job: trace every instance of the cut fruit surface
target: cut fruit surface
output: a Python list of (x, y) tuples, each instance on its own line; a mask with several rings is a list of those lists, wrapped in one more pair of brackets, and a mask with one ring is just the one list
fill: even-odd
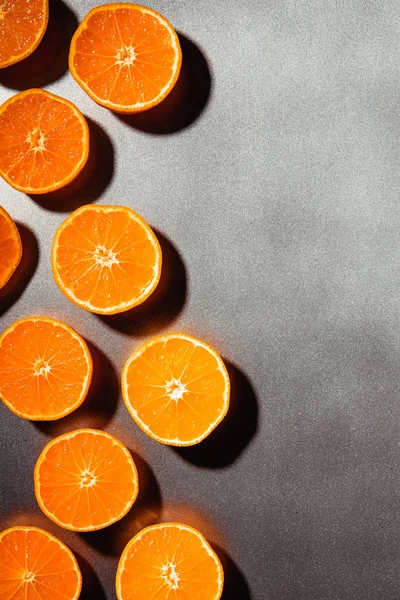
[(207, 344), (189, 335), (178, 333), (153, 338), (141, 346), (128, 360), (124, 367), (122, 375), (122, 390), (125, 403), (132, 417), (143, 430), (155, 440), (165, 444), (180, 446), (189, 446), (200, 442), (219, 424), (226, 414), (229, 406), (230, 382), (226, 367), (217, 352)]
[(46, 30), (48, 22), (48, 0), (6, 0), (1, 3), (0, 14), (0, 68), (4, 68), (22, 60), (30, 55), (36, 48), (39, 44)]
[(93, 369), (91, 356), (86, 343), (71, 327), (57, 320), (44, 317), (31, 317), (19, 320), (9, 327), (0, 337), (0, 397), (10, 410), (21, 417), (32, 420), (54, 420), (66, 416), (82, 404), (89, 390)]
[(193, 528), (179, 523), (165, 523), (143, 529), (128, 543), (123, 552), (117, 569), (116, 586), (118, 600), (148, 600), (152, 598), (159, 600), (220, 600), (223, 591), (224, 575), (222, 566), (217, 556), (202, 534)]
[(89, 12), (80, 25), (72, 40), (69, 61), (71, 73), (81, 87), (98, 103), (112, 110), (119, 112), (132, 113), (146, 110), (160, 103), (172, 89), (178, 78), (181, 66), (182, 56), (178, 37), (172, 25), (161, 15), (152, 9), (140, 5), (125, 3), (103, 4)]
[(0, 206), (0, 289), (8, 282), (20, 262), (22, 255), (22, 245), (17, 226), (9, 214)]
[(0, 174), (11, 186), (20, 191), (31, 194), (43, 194), (62, 188), (74, 179), (82, 169), (87, 160), (89, 152), (89, 131), (87, 123), (81, 112), (69, 101), (41, 89), (31, 89), (13, 96), (0, 107)]
[(27, 526), (10, 528), (0, 533), (0, 599), (5, 600), (77, 600), (80, 595), (82, 584), (82, 579), (78, 564), (71, 550), (55, 537), (42, 529)]
[(125, 446), (113, 436), (102, 431), (91, 429), (80, 429), (55, 438), (44, 448), (37, 461), (34, 473), (35, 494), (40, 507), (45, 514), (60, 526), (75, 531), (90, 531), (104, 528), (119, 520), (129, 511), (137, 496), (139, 487), (137, 470), (131, 455)]
[(108, 206), (91, 205), (82, 207), (73, 213), (61, 224), (55, 235), (52, 251), (52, 267), (55, 280), (63, 293), (75, 304), (89, 311), (100, 314), (113, 314), (125, 311), (143, 302), (155, 289), (160, 279), (162, 258), (160, 245), (149, 225), (131, 209), (119, 206)]

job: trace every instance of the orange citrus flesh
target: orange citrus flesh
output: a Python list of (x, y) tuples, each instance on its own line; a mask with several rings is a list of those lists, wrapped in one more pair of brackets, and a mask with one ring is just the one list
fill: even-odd
[(189, 446), (200, 442), (219, 424), (226, 414), (229, 406), (230, 385), (228, 373), (222, 359), (215, 350), (205, 343), (189, 335), (178, 333), (152, 338), (131, 355), (124, 367), (122, 375), (122, 390), (125, 403), (132, 417), (141, 428), (150, 436), (161, 443), (178, 446)]
[(0, 68), (6, 67), (22, 60), (31, 54), (39, 44), (46, 30), (48, 22), (48, 0), (6, 0), (1, 2), (0, 15)]
[(19, 320), (9, 327), (0, 337), (0, 397), (10, 410), (21, 417), (32, 420), (55, 420), (67, 415), (80, 406), (86, 396), (90, 386), (92, 375), (92, 359), (86, 343), (71, 327), (59, 321), (44, 317), (32, 317)]
[(63, 293), (75, 304), (89, 311), (100, 314), (113, 314), (125, 311), (143, 302), (154, 290), (158, 284), (161, 272), (161, 249), (157, 239), (150, 227), (142, 218), (129, 208), (117, 206), (88, 205), (80, 208), (67, 218), (58, 229), (55, 235), (52, 252), (52, 267), (55, 280)]
[(127, 3), (104, 4), (89, 12), (80, 25), (72, 40), (69, 61), (71, 73), (81, 87), (98, 103), (117, 112), (133, 113), (146, 110), (160, 103), (169, 93), (178, 79), (182, 58), (178, 36), (170, 23), (162, 15), (147, 7)]
[(89, 151), (89, 131), (87, 123), (81, 112), (71, 102), (41, 89), (31, 89), (13, 96), (0, 107), (0, 174), (11, 186), (20, 191), (32, 194), (43, 194), (62, 188), (74, 179), (82, 169), (87, 160)]
[(0, 533), (0, 600), (75, 600), (79, 598), (82, 585), (82, 577), (76, 560), (71, 550), (55, 537), (42, 529), (27, 526), (11, 528)]
[(20, 262), (22, 255), (22, 245), (20, 236), (16, 225), (10, 215), (0, 206), (0, 289), (8, 282)]
[(127, 545), (123, 552), (117, 569), (116, 588), (118, 600), (148, 600), (152, 598), (159, 600), (219, 600), (223, 591), (224, 575), (222, 566), (217, 556), (201, 533), (189, 526), (177, 523), (165, 523), (143, 529)]
[(40, 455), (35, 466), (34, 477), (35, 493), (39, 506), (46, 515), (60, 526), (75, 531), (90, 531), (103, 528), (122, 518), (129, 510), (137, 497), (139, 484), (136, 466), (129, 452), (123, 444), (113, 436), (102, 431), (91, 429), (80, 429), (56, 438), (46, 446)]

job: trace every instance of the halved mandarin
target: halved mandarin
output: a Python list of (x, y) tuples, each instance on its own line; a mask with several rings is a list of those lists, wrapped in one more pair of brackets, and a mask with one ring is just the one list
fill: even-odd
[(12, 218), (5, 209), (0, 206), (0, 290), (8, 282), (20, 262), (22, 255), (22, 242), (16, 225)]
[(54, 420), (64, 417), (80, 406), (87, 395), (91, 382), (93, 367), (92, 359), (86, 342), (71, 327), (60, 321), (45, 317), (31, 317), (18, 320), (0, 335), (0, 398), (9, 409), (20, 417), (31, 420)]
[(30, 194), (44, 194), (64, 187), (78, 175), (86, 163), (89, 152), (89, 130), (86, 120), (77, 107), (67, 100), (41, 89), (30, 89), (12, 97), (0, 106), (0, 175), (15, 189)]
[(182, 56), (178, 37), (172, 25), (161, 15), (148, 7), (127, 3), (115, 3), (98, 6), (88, 13), (78, 28), (72, 40), (69, 59), (70, 70), (74, 78), (93, 100), (105, 107), (120, 113), (133, 113), (146, 110), (158, 104), (167, 96), (174, 86), (178, 78), (181, 66)]
[(119, 562), (116, 579), (117, 600), (148, 600), (152, 598), (159, 600), (219, 600), (222, 594), (224, 582), (223, 568), (216, 554), (201, 533), (192, 527), (179, 523), (164, 523), (143, 529), (126, 545)]
[(126, 311), (146, 300), (156, 288), (160, 278), (162, 257), (160, 245), (152, 229), (139, 215), (129, 208), (120, 206), (89, 205), (80, 208), (70, 215), (60, 226), (55, 234), (52, 251), (52, 267), (55, 280), (62, 292), (75, 304), (91, 312), (99, 314), (114, 314)]
[(0, 16), (0, 68), (4, 68), (20, 61), (28, 57), (37, 47), (42, 39), (47, 27), (48, 21), (48, 0), (6, 0), (1, 3)]
[(80, 429), (58, 437), (47, 444), (38, 458), (34, 472), (35, 495), (41, 509), (47, 516), (61, 527), (75, 531), (92, 531), (106, 527), (122, 518), (131, 508), (137, 496), (139, 487), (137, 469), (129, 451), (117, 438), (105, 432), (92, 429)]
[(124, 367), (122, 375), (122, 392), (125, 403), (132, 417), (145, 433), (157, 441), (168, 445), (181, 446), (190, 446), (204, 440), (222, 420), (228, 411), (230, 392), (230, 382), (227, 370), (219, 354), (209, 345), (191, 336), (181, 333), (173, 333), (150, 339), (131, 355)]
[(29, 526), (22, 526), (8, 529), (0, 533), (0, 599), (5, 600), (79, 600), (82, 584), (82, 576), (76, 559), (70, 549), (54, 536), (42, 529)]

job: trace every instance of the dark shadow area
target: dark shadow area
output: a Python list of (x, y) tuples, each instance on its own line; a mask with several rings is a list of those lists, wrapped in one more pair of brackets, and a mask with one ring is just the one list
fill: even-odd
[(68, 69), (68, 57), (71, 39), (78, 25), (77, 17), (71, 9), (61, 0), (49, 0), (49, 20), (47, 28), (42, 40), (38, 47), (30, 56), (16, 64), (0, 70), (0, 83), (9, 88), (20, 91), (35, 88), (43, 87), (61, 78)]
[(138, 471), (139, 483), (139, 494), (133, 506), (127, 515), (116, 523), (104, 529), (92, 532), (82, 533), (80, 535), (86, 542), (98, 551), (105, 555), (114, 556), (120, 556), (123, 550), (132, 537), (145, 527), (152, 525), (160, 520), (162, 501), (160, 488), (153, 472), (147, 462), (134, 452), (130, 450)]
[(73, 552), (76, 558), (82, 575), (82, 589), (81, 594), (79, 597), (80, 600), (107, 600), (107, 596), (97, 575), (87, 560), (83, 558), (79, 553)]
[(117, 114), (120, 119), (132, 127), (141, 131), (153, 134), (172, 134), (189, 127), (196, 121), (204, 110), (208, 102), (212, 87), (212, 78), (207, 59), (199, 47), (192, 41), (182, 34), (178, 34), (182, 51), (182, 64), (181, 71), (176, 84), (170, 93), (161, 104), (147, 111), (131, 115)]
[(23, 249), (22, 257), (20, 263), (8, 282), (0, 291), (0, 316), (4, 314), (19, 298), (22, 294), (35, 272), (38, 264), (39, 254), (39, 249), (37, 240), (33, 232), (26, 226), (20, 223), (16, 223), (20, 235)]
[(208, 437), (200, 443), (190, 447), (174, 447), (175, 451), (184, 459), (200, 467), (213, 468), (222, 468), (232, 464), (250, 442), (257, 430), (258, 422), (258, 404), (254, 389), (245, 374), (237, 367), (226, 361), (225, 362), (231, 382), (231, 391), (230, 406), (226, 417)]
[(160, 244), (162, 252), (162, 270), (159, 284), (151, 296), (142, 304), (124, 313), (118, 315), (108, 316), (98, 315), (100, 319), (112, 328), (128, 335), (135, 335), (139, 336), (155, 334), (175, 320), (183, 309), (186, 299), (187, 283), (186, 270), (183, 260), (178, 251), (170, 241), (162, 234), (156, 230), (153, 230)]
[(43, 208), (56, 212), (70, 212), (78, 208), (83, 205), (89, 204), (97, 200), (108, 186), (112, 179), (114, 171), (114, 147), (108, 135), (100, 125), (89, 118), (85, 117), (89, 125), (90, 137), (90, 150), (88, 159), (86, 164), (79, 175), (69, 184), (63, 188), (47, 194), (33, 194), (29, 196)]
[(59, 435), (80, 427), (91, 427), (100, 429), (106, 426), (113, 416), (117, 408), (120, 391), (119, 380), (115, 368), (105, 354), (91, 342), (87, 341), (93, 360), (93, 372), (92, 381), (89, 392), (83, 404), (69, 415), (61, 419), (53, 421), (36, 421), (34, 423), (39, 430), (48, 435)]
[(221, 600), (251, 600), (251, 596), (249, 588), (245, 578), (237, 566), (227, 553), (218, 546), (214, 544), (210, 544), (218, 556), (224, 569), (224, 586)]

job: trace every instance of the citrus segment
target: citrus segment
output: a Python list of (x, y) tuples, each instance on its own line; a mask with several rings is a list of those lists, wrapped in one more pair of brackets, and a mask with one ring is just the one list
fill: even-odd
[(48, 0), (6, 0), (1, 3), (0, 16), (0, 68), (6, 67), (22, 60), (31, 54), (39, 44), (45, 32), (48, 21)]
[(225, 416), (229, 406), (230, 383), (226, 367), (217, 352), (207, 344), (189, 335), (178, 333), (155, 337), (142, 345), (128, 360), (123, 370), (122, 379), (122, 390), (125, 403), (132, 417), (143, 430), (154, 439), (162, 443), (179, 446), (188, 446), (200, 442), (216, 427)]
[(31, 317), (19, 320), (9, 327), (0, 337), (0, 397), (10, 410), (21, 417), (32, 420), (55, 420), (67, 415), (81, 405), (88, 392), (92, 376), (92, 359), (86, 343), (71, 327), (59, 321), (44, 317)]
[(40, 507), (45, 514), (60, 526), (75, 531), (90, 531), (103, 528), (119, 520), (129, 511), (138, 494), (138, 477), (135, 464), (129, 452), (123, 444), (110, 434), (95, 429), (81, 429), (62, 435), (53, 440), (44, 448), (37, 461), (34, 472), (35, 494)]
[(131, 209), (124, 207), (91, 205), (82, 207), (70, 215), (61, 225), (55, 235), (52, 252), (52, 264), (54, 277), (61, 290), (72, 302), (89, 311), (100, 314), (113, 314), (125, 311), (141, 303), (153, 292), (159, 281), (161, 270), (161, 248), (155, 235), (147, 223)]
[(13, 96), (0, 107), (0, 174), (11, 186), (20, 191), (32, 194), (43, 194), (62, 188), (76, 177), (87, 161), (89, 150), (89, 130), (86, 120), (79, 110), (70, 102), (60, 97), (40, 89), (31, 89)]
[(82, 584), (82, 577), (76, 560), (71, 550), (59, 540), (44, 530), (34, 527), (14, 527), (0, 533), (0, 599), (5, 600), (78, 600)]
[(147, 7), (127, 3), (104, 4), (89, 12), (80, 25), (72, 40), (69, 61), (71, 73), (82, 88), (98, 103), (117, 112), (133, 113), (149, 109), (162, 101), (168, 94), (176, 83), (180, 71), (182, 56), (178, 37), (172, 26), (162, 15)]
[(117, 600), (147, 600), (152, 597), (161, 600), (219, 600), (223, 590), (224, 575), (222, 566), (217, 556), (201, 533), (189, 526), (177, 523), (166, 523), (145, 528), (129, 542), (123, 552), (118, 567), (116, 581)]
[(22, 245), (20, 236), (16, 225), (10, 215), (0, 206), (0, 289), (8, 282), (20, 262), (22, 255)]

